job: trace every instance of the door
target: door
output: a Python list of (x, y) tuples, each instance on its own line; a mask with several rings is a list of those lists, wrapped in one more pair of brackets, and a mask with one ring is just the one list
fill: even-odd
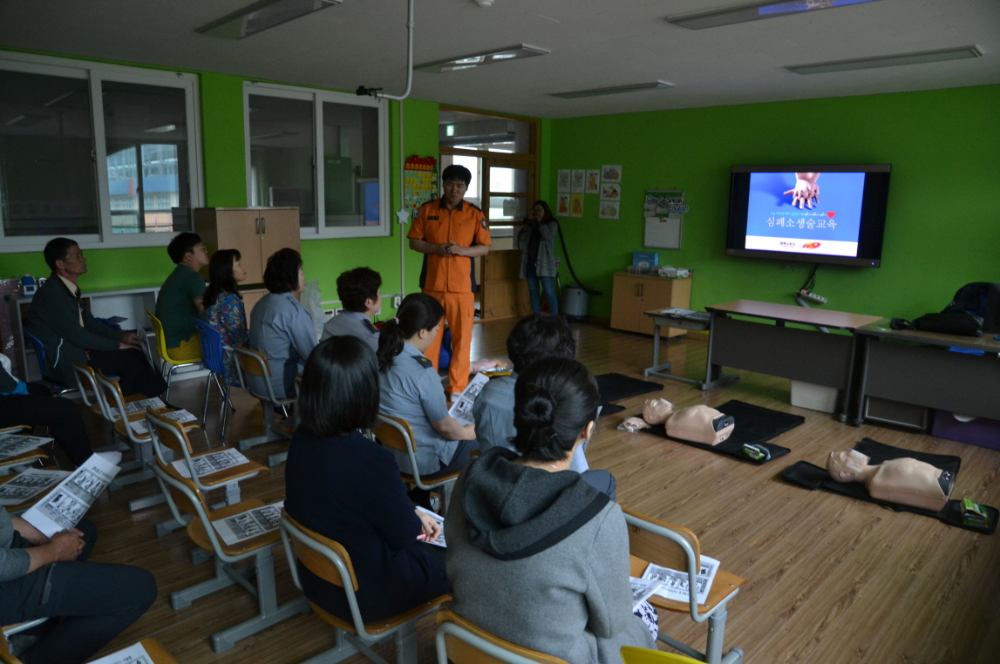
[(531, 311), (527, 296), (526, 281), (519, 279), (520, 252), (516, 247), (516, 235), (530, 211), (530, 207), (534, 200), (536, 169), (534, 160), (515, 157), (490, 157), (482, 157), (482, 207), (490, 226), (494, 247), (505, 247), (491, 250), (484, 261), (481, 299), (483, 320), (521, 315)]

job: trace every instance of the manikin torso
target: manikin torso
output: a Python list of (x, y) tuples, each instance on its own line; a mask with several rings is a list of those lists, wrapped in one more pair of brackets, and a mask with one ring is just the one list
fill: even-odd
[(877, 465), (868, 465), (869, 457), (853, 449), (829, 454), (827, 469), (832, 478), (840, 482), (860, 481), (864, 483), (870, 495), (876, 499), (939, 512), (947, 503), (952, 491), (954, 479), (951, 473), (912, 458), (893, 459)]

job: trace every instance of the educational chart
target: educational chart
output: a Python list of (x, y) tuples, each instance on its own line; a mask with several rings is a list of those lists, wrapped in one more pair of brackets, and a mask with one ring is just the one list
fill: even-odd
[(419, 209), (423, 204), (436, 198), (438, 194), (438, 175), (436, 169), (436, 159), (432, 157), (421, 158), (414, 155), (407, 159), (404, 166), (404, 206), (410, 211), (411, 217), (415, 219)]
[(684, 212), (688, 212), (688, 208), (684, 201), (684, 191), (679, 189), (651, 189), (646, 191), (643, 213), (645, 222), (644, 239), (644, 246), (652, 248), (681, 249)]
[(865, 173), (751, 173), (745, 248), (770, 251), (857, 257)]
[(600, 193), (600, 169), (588, 169), (586, 172), (586, 186), (585, 193), (592, 194)]
[(121, 454), (117, 452), (92, 454), (85, 463), (68, 476), (50, 493), (38, 503), (21, 516), (49, 538), (61, 530), (70, 531), (77, 525), (91, 505), (106, 488), (121, 469), (116, 465), (120, 460)]

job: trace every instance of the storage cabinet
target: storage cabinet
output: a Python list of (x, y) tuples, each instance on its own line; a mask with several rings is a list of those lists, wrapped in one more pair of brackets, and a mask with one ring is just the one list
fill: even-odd
[(238, 249), (242, 256), (242, 265), (247, 269), (247, 285), (262, 283), (267, 259), (276, 251), (285, 247), (300, 250), (299, 211), (294, 207), (284, 207), (268, 208), (256, 207), (252, 208), (199, 208), (195, 210), (195, 228), (211, 254), (220, 249)]
[[(672, 278), (624, 273), (615, 273), (612, 299), (611, 328), (652, 335), (654, 328), (653, 319), (643, 314), (647, 310), (671, 308), (689, 308), (690, 301), (691, 278)], [(661, 336), (671, 337), (683, 335), (687, 331), (682, 329), (661, 327)]]

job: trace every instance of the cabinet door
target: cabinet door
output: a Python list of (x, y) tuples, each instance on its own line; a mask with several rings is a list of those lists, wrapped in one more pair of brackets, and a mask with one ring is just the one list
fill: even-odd
[(639, 328), (639, 318), (641, 311), (640, 280), (632, 276), (615, 274), (614, 280), (610, 326), (614, 329), (637, 332)]
[(274, 252), (284, 248), (300, 249), (299, 213), (297, 209), (261, 209), (256, 211), (260, 219), (261, 271), (266, 264), (267, 260)]
[(237, 249), (242, 254), (241, 263), (247, 270), (246, 284), (262, 283), (263, 279), (263, 271), (261, 265), (261, 246), (257, 210), (216, 210), (217, 233), (219, 249)]
[[(650, 277), (643, 280), (643, 294), (642, 311), (655, 309), (674, 308), (689, 308), (691, 279), (673, 279), (658, 277)], [(654, 323), (650, 317), (643, 315), (640, 324), (640, 331), (645, 334), (653, 335)], [(685, 334), (685, 330), (677, 328), (661, 328), (661, 336), (677, 336)]]

